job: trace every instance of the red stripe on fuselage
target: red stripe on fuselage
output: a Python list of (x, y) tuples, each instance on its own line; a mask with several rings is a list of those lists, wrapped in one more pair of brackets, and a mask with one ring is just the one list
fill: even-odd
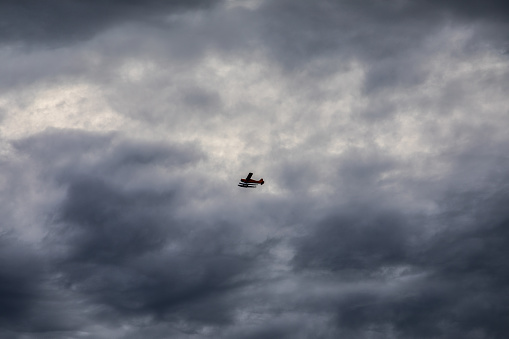
[(243, 179), (241, 179), (241, 182), (250, 183), (258, 183), (258, 184), (262, 182), (261, 180), (258, 181), (250, 179), (249, 180)]

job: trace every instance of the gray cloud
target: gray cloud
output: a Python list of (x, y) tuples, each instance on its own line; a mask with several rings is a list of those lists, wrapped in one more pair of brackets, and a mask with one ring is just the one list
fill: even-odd
[[(341, 297), (337, 301), (337, 327), (348, 337), (369, 337), (371, 329), (380, 334), (381, 338), (388, 335), (410, 338), (466, 337), (479, 335), (488, 338), (501, 338), (508, 328), (503, 319), (507, 317), (505, 290), (507, 284), (506, 251), (508, 214), (501, 209), (507, 198), (507, 190), (501, 186), (488, 198), (482, 198), (487, 192), (457, 192), (447, 198), (449, 205), (443, 208), (443, 216), (429, 220), (425, 216), (412, 215), (409, 219), (400, 212), (377, 211), (377, 202), (362, 207), (348, 206), (343, 208), (343, 214), (326, 219), (311, 229), (310, 234), (298, 239), (294, 264), (296, 269), (332, 271), (340, 279), (348, 281), (364, 280), (374, 282), (373, 286)], [(441, 230), (430, 236), (423, 233), (428, 223), (442, 224)], [(401, 284), (393, 290), (383, 283), (396, 273)], [(324, 299), (322, 308), (331, 307)], [(502, 178), (491, 178), (496, 181)]]
[[(180, 208), (187, 207), (182, 186), (176, 182), (138, 189), (123, 180), (135, 180), (137, 166), (146, 169), (162, 167), (170, 171), (178, 171), (197, 162), (201, 155), (196, 148), (130, 141), (112, 134), (85, 133), (81, 131), (52, 129), (37, 135), (13, 143), (18, 152), (32, 156), (32, 166), (37, 166), (45, 178), (65, 188), (65, 197), (56, 207), (54, 221), (48, 225), (48, 234), (43, 241), (43, 260), (49, 272), (33, 270), (18, 272), (6, 264), (17, 266), (15, 252), (8, 247), (2, 277), (6, 306), (4, 319), (19, 324), (33, 308), (30, 303), (39, 303), (42, 297), (35, 292), (44, 287), (42, 280), (57, 276), (52, 280), (61, 289), (101, 309), (95, 316), (107, 319), (149, 317), (150, 322), (169, 321), (182, 321), (188, 324), (181, 330), (194, 332), (208, 324), (226, 324), (232, 322), (232, 313), (236, 308), (232, 294), (248, 282), (260, 250), (254, 247), (250, 251), (237, 245), (240, 234), (235, 225), (226, 223), (205, 227), (199, 223), (177, 217)], [(58, 322), (49, 319), (46, 327), (48, 331), (59, 331)], [(80, 325), (76, 324), (70, 330), (78, 330)]]
[[(502, 338), (507, 331), (507, 168), (507, 58), (500, 51), (506, 30), (507, 7), (500, 2), (461, 2), (281, 1), (168, 2), (52, 2), (48, 7), (30, 2), (7, 2), (0, 21), (11, 28), (0, 33), (2, 70), (0, 161), (0, 296), (4, 303), (0, 315), (0, 336), (8, 338), (144, 338)], [(267, 184), (251, 191), (236, 188), (237, 180), (249, 172), (264, 178)]]
[(314, 236), (306, 236), (298, 247), (297, 255), (294, 259), (296, 267), (325, 268), (335, 270), (366, 270), (370, 272), (384, 265), (391, 266), (407, 263), (410, 249), (410, 241), (405, 233), (409, 231), (407, 227), (408, 222), (404, 222), (402, 216), (395, 213), (370, 211), (370, 206), (351, 206), (345, 208), (348, 214), (344, 216), (332, 217), (314, 229)]
[[(31, 249), (27, 246), (19, 243), (8, 235), (4, 235), (0, 238), (2, 253), (0, 267), (0, 293), (2, 301), (2, 307), (0, 313), (1, 326), (4, 328), (16, 329), (23, 328), (23, 319), (28, 318), (34, 303), (43, 292), (38, 286), (38, 282), (44, 274), (44, 270), (41, 266), (41, 263)], [(25, 269), (19, 270), (20, 266)]]
[(11, 43), (25, 42), (38, 44), (43, 43), (60, 44), (88, 38), (100, 31), (113, 25), (132, 20), (150, 20), (177, 11), (192, 9), (206, 8), (214, 4), (214, 1), (162, 1), (158, 0), (144, 1), (110, 1), (106, 3), (102, 1), (75, 1), (71, 2), (54, 0), (41, 3), (37, 1), (24, 0), (22, 1), (3, 1), (1, 5), (1, 30), (0, 41)]
[(461, 15), (471, 19), (496, 20), (505, 20), (509, 14), (509, 7), (506, 2), (498, 0), (482, 1), (469, 1), (465, 2), (454, 0), (449, 1), (434, 1), (422, 2), (420, 6), (430, 6), (431, 9), (440, 8), (451, 12), (456, 15)]
[[(349, 65), (352, 61), (361, 62), (367, 71), (364, 89), (370, 96), (383, 89), (391, 90), (395, 87), (414, 87), (426, 81), (429, 74), (426, 63), (428, 57), (437, 46), (428, 45), (451, 21), (469, 27), (478, 27), (477, 33), (473, 35), (465, 46), (463, 53), (470, 54), (484, 50), (489, 46), (502, 50), (507, 49), (507, 33), (509, 27), (504, 19), (509, 12), (501, 1), (491, 1), (487, 3), (476, 1), (463, 2), (457, 1), (396, 1), (389, 4), (370, 1), (321, 1), (318, 6), (304, 1), (278, 1), (265, 3), (260, 10), (265, 25), (261, 29), (264, 35), (263, 39), (271, 55), (291, 74), (298, 70), (323, 76)], [(322, 61), (334, 59), (335, 63)]]

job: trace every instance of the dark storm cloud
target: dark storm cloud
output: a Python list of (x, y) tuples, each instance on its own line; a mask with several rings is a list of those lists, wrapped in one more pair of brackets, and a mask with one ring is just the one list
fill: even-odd
[(312, 267), (336, 270), (366, 270), (370, 272), (384, 265), (396, 265), (406, 263), (408, 259), (408, 252), (410, 248), (409, 234), (410, 230), (406, 228), (407, 224), (402, 216), (395, 212), (385, 211), (378, 212), (370, 210), (370, 206), (351, 206), (343, 208), (347, 211), (344, 215), (332, 217), (328, 220), (324, 221), (314, 229), (315, 234), (311, 237), (305, 237), (294, 260), (297, 267)]
[(0, 313), (0, 327), (14, 330), (18, 328), (23, 328), (24, 319), (30, 318), (31, 310), (38, 299), (41, 297), (42, 291), (39, 284), (44, 272), (41, 266), (41, 262), (30, 247), (19, 242), (14, 238), (8, 235), (2, 235), (0, 238), (0, 298), (1, 302)]
[(302, 1), (278, 1), (267, 2), (261, 10), (267, 16), (266, 20), (268, 24), (267, 30), (273, 33), (272, 37), (280, 44), (279, 48), (274, 45), (278, 52), (288, 51), (288, 59), (293, 54), (295, 59), (309, 60), (314, 56), (333, 56), (346, 59), (362, 51), (362, 57), (373, 60), (393, 56), (398, 52), (403, 52), (409, 47), (418, 45), (418, 39), (429, 33), (423, 28), (432, 29), (436, 22), (437, 18), (415, 15), (409, 17), (406, 5), (400, 6), (390, 3), (379, 3), (368, 1), (322, 1), (317, 5)]
[[(412, 266), (415, 273), (422, 269), (426, 274), (423, 278), (391, 295), (371, 291), (352, 295), (338, 304), (338, 325), (358, 333), (371, 326), (377, 326), (381, 329), (388, 325), (392, 326), (401, 337), (412, 338), (438, 338), (465, 337), (479, 335), (484, 338), (502, 338), (508, 329), (505, 319), (509, 316), (507, 306), (507, 260), (509, 253), (506, 246), (509, 240), (507, 230), (508, 216), (506, 212), (501, 218), (506, 220), (496, 225), (491, 224), (488, 219), (479, 219), (474, 231), (449, 230), (438, 234), (426, 244), (429, 248), (407, 258), (407, 263)], [(372, 254), (376, 255), (382, 252), (375, 247)], [(388, 259), (383, 265), (393, 265)]]
[(391, 20), (399, 16), (408, 16), (410, 20), (416, 17), (437, 16), (447, 14), (457, 16), (463, 16), (470, 19), (497, 20), (502, 20), (509, 15), (509, 7), (506, 1), (500, 0), (487, 0), (489, 1), (473, 0), (462, 1), (460, 0), (447, 0), (443, 1), (435, 0), (428, 1), (424, 0), (410, 1), (402, 1), (380, 2), (369, 0), (354, 1), (348, 0), (333, 0), (328, 2), (339, 4), (343, 3), (358, 9), (363, 9), (380, 13), (380, 17), (384, 20)]
[[(222, 322), (228, 320), (228, 309), (217, 300), (217, 296), (232, 289), (242, 281), (233, 279), (250, 267), (251, 258), (229, 253), (229, 239), (232, 229), (226, 226), (217, 226), (212, 230), (200, 230), (194, 225), (179, 221), (174, 217), (178, 196), (175, 192), (130, 192), (120, 191), (103, 182), (84, 181), (70, 183), (66, 202), (61, 211), (65, 237), (61, 240), (70, 248), (61, 268), (67, 273), (68, 284), (76, 285), (88, 295), (120, 312), (131, 313), (146, 313), (161, 316), (174, 313), (187, 319), (209, 322)], [(165, 250), (164, 247), (175, 247), (175, 250)], [(214, 239), (214, 243), (208, 243), (210, 239)]]
[(249, 339), (262, 339), (279, 338), (283, 339), (288, 338), (299, 338), (298, 334), (301, 329), (299, 324), (285, 322), (280, 324), (274, 324), (268, 323), (262, 328), (257, 329), (248, 334), (242, 335), (236, 334), (236, 338)]
[[(77, 130), (50, 129), (44, 132), (12, 143), (18, 153), (28, 156), (31, 164), (45, 180), (65, 189), (64, 198), (55, 206), (54, 217), (48, 225), (48, 235), (42, 243), (42, 259), (49, 271), (40, 273), (36, 270), (19, 271), (13, 266), (7, 266), (8, 262), (16, 263), (14, 252), (10, 247), (6, 247), (5, 265), (0, 268), (3, 285), (0, 291), (5, 297), (7, 307), (1, 317), (21, 325), (15, 330), (26, 331), (31, 323), (25, 324), (21, 321), (32, 308), (30, 304), (41, 300), (35, 292), (42, 287), (41, 279), (51, 277), (52, 284), (57, 284), (60, 293), (74, 296), (96, 311), (91, 315), (98, 321), (136, 321), (137, 317), (149, 317), (149, 321), (155, 325), (162, 321), (182, 323), (182, 331), (195, 332), (207, 324), (230, 324), (236, 305), (232, 294), (251, 280), (261, 248), (247, 248), (237, 246), (242, 233), (237, 226), (226, 221), (212, 224), (199, 220), (192, 220), (182, 215), (179, 208), (190, 208), (192, 201), (186, 198), (186, 189), (178, 182), (190, 180), (175, 173), (198, 162), (202, 155), (195, 147), (150, 143), (122, 138), (115, 134), (90, 133)], [(139, 168), (143, 168), (144, 176), (154, 175), (154, 185), (142, 181), (133, 187), (130, 181), (139, 181)], [(57, 320), (48, 320), (46, 327), (49, 332), (59, 330)], [(160, 167), (169, 172), (164, 175), (156, 171)], [(76, 325), (69, 330), (77, 330), (83, 325)]]
[[(430, 1), (420, 1), (420, 5), (420, 6), (427, 7), (433, 10), (441, 9), (449, 12), (454, 15), (464, 16), (469, 19), (495, 20), (505, 21), (509, 16), (509, 6), (507, 2), (502, 0), (490, 0), (486, 1), (474, 0), (465, 1), (457, 0), (451, 0), (443, 1), (434, 0)], [(419, 1), (416, 1), (412, 3), (419, 3)]]
[[(62, 209), (61, 221), (65, 236), (56, 240), (70, 247), (59, 268), (65, 273), (67, 284), (72, 285), (100, 304), (108, 305), (118, 312), (127, 314), (177, 315), (186, 319), (207, 322), (222, 322), (228, 320), (228, 307), (217, 301), (217, 296), (234, 288), (240, 281), (235, 282), (235, 278), (250, 266), (250, 258), (228, 253), (228, 238), (221, 233), (231, 234), (232, 228), (218, 226), (213, 230), (201, 230), (194, 225), (177, 220), (174, 215), (178, 197), (174, 192), (124, 192), (103, 183), (86, 182), (70, 183), (66, 202)], [(212, 244), (207, 244), (210, 238), (215, 240)]]
[(259, 29), (262, 35), (263, 45), (267, 47), (268, 54), (274, 58), (290, 76), (304, 72), (308, 79), (327, 79), (327, 75), (346, 69), (354, 62), (360, 62), (366, 73), (363, 88), (366, 94), (375, 95), (381, 91), (415, 87), (426, 81), (429, 75), (429, 56), (436, 52), (441, 46), (429, 44), (431, 37), (439, 36), (444, 28), (451, 24), (470, 28), (475, 27), (471, 37), (467, 39), (461, 52), (467, 56), (486, 49), (489, 44), (498, 50), (506, 49), (509, 35), (509, 26), (504, 18), (509, 14), (507, 5), (502, 1), (490, 1), (485, 5), (483, 1), (391, 1), (387, 2), (373, 1), (322, 1), (315, 3), (304, 1), (272, 1), (263, 3), (258, 14), (264, 23)]
[[(81, 69), (87, 81), (99, 81), (114, 110), (147, 124), (163, 125), (190, 140), (215, 140), (213, 146), (145, 140), (123, 133), (99, 133), (73, 129), (51, 129), (11, 142), (13, 164), (0, 160), (6, 178), (0, 184), (12, 189), (5, 193), (0, 218), (13, 224), (7, 228), (37, 243), (28, 245), (12, 236), (0, 238), (0, 294), (6, 309), (0, 311), (0, 334), (38, 338), (62, 336), (181, 338), (192, 337), (245, 338), (503, 338), (507, 332), (509, 269), (508, 168), (503, 101), (497, 101), (505, 83), (504, 63), (477, 63), (465, 46), (487, 38), (484, 34), (470, 36), (450, 50), (451, 37), (440, 38), (445, 25), (492, 25), (503, 28), (504, 4), (489, 0), (481, 10), (475, 2), (445, 1), (296, 1), (265, 1), (253, 9), (221, 7), (198, 18), (178, 17), (178, 28), (162, 35), (163, 30), (131, 26), (111, 31), (88, 44), (100, 61), (93, 73)], [(48, 8), (41, 8), (40, 32), (21, 19), (18, 36), (10, 30), (2, 36), (3, 42), (63, 42), (86, 37), (126, 20), (149, 20), (177, 8), (200, 8), (205, 2), (177, 3), (149, 1), (140, 13), (138, 2), (78, 2), (52, 2), (65, 19), (60, 22)], [(447, 71), (437, 66), (439, 94), (406, 99), (431, 88), (418, 87), (430, 77), (430, 58), (458, 53), (446, 62), (464, 62), (461, 75), (448, 82)], [(253, 191), (235, 190), (237, 177), (224, 179), (236, 162), (257, 164), (268, 184)], [(275, 92), (285, 95), (273, 102), (269, 94), (245, 96), (243, 85), (274, 71)], [(342, 113), (341, 91), (353, 88), (347, 95), (366, 103)], [(246, 73), (232, 72), (215, 58), (246, 62)], [(251, 149), (239, 161), (222, 142), (239, 147), (248, 139)], [(352, 85), (330, 80), (357, 68)], [(110, 66), (120, 73), (101, 84), (101, 73)], [(320, 102), (330, 102), (331, 115), (322, 121)], [(211, 65), (202, 66), (193, 55), (211, 55)], [(22, 10), (15, 2), (8, 2), (13, 17)], [(57, 70), (59, 64), (50, 50), (46, 56)], [(275, 139), (263, 140), (266, 127)], [(229, 92), (239, 87), (242, 99)], [(83, 19), (77, 17), (78, 6), (83, 6)], [(26, 2), (28, 14), (37, 3)], [(22, 61), (18, 66), (22, 74), (26, 68)], [(94, 10), (103, 11), (92, 20)]]
[(76, 328), (82, 321), (69, 315), (66, 311), (74, 311), (74, 306), (66, 301), (62, 293), (50, 285), (53, 279), (52, 272), (48, 269), (46, 257), (40, 253), (38, 246), (20, 241), (12, 231), (11, 234), (3, 234), (0, 238), (0, 337), (5, 338), (19, 338), (22, 333), (32, 333), (34, 337), (42, 337), (48, 332), (58, 332), (65, 333)]
[(44, 43), (59, 43), (85, 39), (106, 28), (111, 25), (129, 21), (149, 20), (183, 10), (204, 8), (214, 5), (217, 1), (190, 0), (192, 1), (176, 0), (165, 1), (157, 0), (142, 1), (132, 0), (124, 1), (120, 0), (110, 1), (95, 0), (91, 1), (80, 0), (76, 1), (52, 0), (43, 2), (28, 0), (17, 1), (13, 0), (2, 1), (0, 8), (0, 42), (14, 43), (18, 42), (39, 44)]
[(105, 182), (95, 179), (79, 178), (69, 183), (66, 202), (62, 209), (61, 222), (76, 226), (76, 232), (71, 239), (66, 240), (67, 244), (72, 243), (70, 256), (75, 260), (108, 263), (117, 263), (123, 260), (128, 260), (132, 256), (137, 256), (151, 250), (158, 250), (165, 242), (164, 225), (158, 223), (159, 216), (155, 213), (164, 206), (170, 206), (175, 193), (171, 191), (165, 191), (157, 193), (145, 192), (124, 192), (120, 189), (112, 187)]
[[(502, 338), (508, 329), (505, 319), (509, 316), (507, 289), (509, 278), (508, 272), (509, 214), (506, 208), (509, 197), (505, 176), (491, 178), (497, 184), (496, 189), (486, 185), (482, 190), (467, 191), (456, 188), (442, 203), (442, 213), (437, 216), (403, 215), (402, 211), (379, 211), (379, 202), (373, 201), (363, 207), (349, 206), (341, 208), (342, 213), (324, 220), (312, 228), (311, 234), (298, 239), (294, 264), (296, 269), (331, 272), (341, 280), (350, 281), (376, 282), (380, 287), (370, 287), (339, 297), (336, 302), (336, 323), (339, 331), (348, 337), (359, 338), (368, 337), (371, 330), (375, 330), (383, 337), (390, 333), (399, 338), (441, 338), (478, 336), (482, 338)], [(389, 289), (385, 283), (396, 271), (400, 284), (396, 290)], [(438, 228), (432, 236), (423, 233), (430, 224)], [(321, 309), (329, 309), (331, 303), (323, 299)]]

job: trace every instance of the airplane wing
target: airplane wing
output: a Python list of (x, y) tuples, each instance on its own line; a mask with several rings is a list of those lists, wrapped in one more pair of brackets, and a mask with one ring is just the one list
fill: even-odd
[(253, 174), (254, 173), (249, 173), (246, 178), (245, 180), (247, 181), (250, 180)]

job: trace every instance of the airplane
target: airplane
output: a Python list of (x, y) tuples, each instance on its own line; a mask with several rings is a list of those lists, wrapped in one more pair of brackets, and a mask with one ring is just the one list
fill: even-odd
[(259, 184), (263, 185), (264, 183), (264, 181), (262, 177), (260, 180), (257, 180), (251, 179), (253, 173), (249, 173), (245, 179), (240, 179), (240, 181), (238, 185), (239, 187), (248, 188), (254, 188)]

